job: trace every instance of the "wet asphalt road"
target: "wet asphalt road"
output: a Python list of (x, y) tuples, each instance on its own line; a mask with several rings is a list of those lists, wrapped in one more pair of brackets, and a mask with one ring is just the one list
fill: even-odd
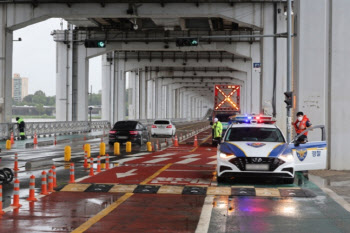
[[(99, 154), (101, 140), (106, 144), (106, 154), (110, 155), (111, 168), (115, 162), (126, 157), (125, 144), (121, 144), (120, 149), (120, 156), (113, 156), (114, 149), (113, 146), (109, 145), (107, 131), (103, 138), (103, 132), (99, 132), (101, 137), (84, 141), (84, 136), (89, 136), (89, 134), (81, 135), (64, 135), (56, 139), (74, 139), (70, 143), (60, 144), (50, 146), (30, 148), (25, 149), (25, 143), (30, 143), (33, 139), (29, 139), (22, 141), (16, 141), (11, 150), (5, 150), (5, 142), (0, 142), (0, 146), (2, 150), (0, 157), (1, 159), (0, 168), (4, 168), (7, 167), (13, 169), (14, 163), (14, 154), (18, 153), (18, 161), (19, 171), (17, 176), (20, 181), (20, 199), (26, 199), (29, 194), (29, 181), (31, 174), (36, 177), (35, 181), (36, 195), (41, 192), (41, 174), (44, 169), (47, 173), (51, 169), (51, 165), (43, 166), (29, 171), (25, 169), (25, 164), (28, 162), (41, 160), (52, 161), (56, 167), (57, 185), (64, 184), (69, 181), (69, 173), (70, 163), (74, 161), (75, 167), (75, 180), (89, 175), (89, 169), (83, 168), (84, 158), (83, 144), (91, 144), (91, 157), (96, 158)], [(196, 123), (178, 123), (176, 126), (178, 136), (197, 130), (204, 126), (210, 124), (207, 122), (200, 122)], [(8, 184), (3, 184), (3, 208), (7, 207), (11, 204), (13, 192), (13, 181)], [(145, 153), (147, 150), (145, 143), (141, 147), (137, 145), (133, 145), (131, 154)], [(64, 162), (64, 147), (67, 145), (71, 146), (71, 162)], [(151, 142), (159, 141), (160, 143), (166, 140), (171, 140), (171, 138), (160, 138), (151, 138)], [(53, 140), (53, 137), (48, 137), (44, 138), (39, 138), (38, 141), (44, 141)], [(92, 133), (91, 135), (96, 135), (99, 133)], [(95, 161), (95, 170), (97, 165)], [(102, 164), (105, 160), (101, 160)]]

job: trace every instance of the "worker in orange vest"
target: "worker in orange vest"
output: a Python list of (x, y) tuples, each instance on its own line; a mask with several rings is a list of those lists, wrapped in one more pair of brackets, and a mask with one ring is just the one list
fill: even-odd
[[(293, 124), (294, 127), (296, 132), (298, 135), (302, 133), (303, 131), (312, 126), (312, 125), (306, 115), (303, 114), (303, 112), (298, 112), (297, 115), (297, 119)], [(307, 142), (307, 136), (308, 132), (305, 132), (300, 138), (299, 136), (299, 141), (304, 142), (304, 143)]]

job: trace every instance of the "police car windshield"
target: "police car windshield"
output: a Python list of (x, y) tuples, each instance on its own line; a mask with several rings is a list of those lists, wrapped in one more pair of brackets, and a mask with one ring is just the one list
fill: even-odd
[(269, 128), (247, 127), (236, 127), (234, 128), (230, 128), (227, 133), (225, 139), (225, 141), (250, 141), (269, 142), (285, 142), (285, 141), (279, 129), (275, 128)]

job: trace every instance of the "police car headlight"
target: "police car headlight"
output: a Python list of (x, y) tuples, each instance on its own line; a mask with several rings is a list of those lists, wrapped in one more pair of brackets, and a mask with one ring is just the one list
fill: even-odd
[(286, 162), (292, 162), (294, 161), (294, 157), (293, 157), (292, 153), (285, 153), (287, 154), (283, 154), (279, 156), (279, 160), (280, 159)]
[(220, 151), (219, 157), (220, 155), (220, 158), (224, 159), (231, 158), (237, 157), (233, 154), (228, 154), (221, 152)]

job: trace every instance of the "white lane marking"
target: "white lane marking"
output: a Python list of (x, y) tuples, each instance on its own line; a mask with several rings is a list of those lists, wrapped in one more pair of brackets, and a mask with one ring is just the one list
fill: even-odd
[(141, 156), (149, 154), (149, 152), (147, 153), (140, 153), (129, 155), (127, 156), (134, 157)]
[(138, 159), (141, 159), (138, 157), (134, 157), (130, 158), (126, 158), (114, 161), (112, 162), (116, 163), (123, 164), (123, 163)]
[(210, 159), (216, 159), (217, 157), (217, 155), (210, 157), (208, 158)]
[(201, 213), (199, 221), (195, 232), (197, 233), (201, 233), (208, 232), (210, 222), (213, 206), (214, 195), (210, 195), (206, 196), (203, 207)]
[(169, 158), (160, 158), (156, 159), (148, 161), (142, 162), (145, 163), (156, 163), (160, 162), (171, 159)]
[(164, 154), (159, 155), (155, 156), (152, 157), (154, 157), (161, 158), (169, 156), (175, 155), (175, 153), (166, 153)]
[(76, 183), (88, 178), (92, 176), (84, 176), (86, 177), (82, 177), (80, 178), (75, 180)]
[(136, 175), (138, 173), (134, 173), (132, 172), (137, 171), (137, 169), (133, 169), (126, 172), (122, 173), (116, 173), (116, 178), (122, 178), (124, 177)]
[(199, 160), (199, 158), (189, 158), (178, 162), (175, 163), (177, 164), (186, 164)]
[(349, 212), (350, 212), (350, 205), (344, 198), (340, 196), (330, 189), (328, 188), (320, 188), (326, 193), (340, 205), (346, 210)]
[(188, 155), (180, 157), (181, 158), (191, 158), (199, 156), (201, 154), (191, 154), (189, 155)]
[(215, 160), (213, 161), (206, 164), (217, 164), (217, 160)]
[(181, 172), (188, 172), (186, 171), (191, 172), (213, 172), (213, 170), (178, 170), (172, 169), (168, 169), (163, 172), (171, 172), (169, 171), (178, 172), (178, 171)]

